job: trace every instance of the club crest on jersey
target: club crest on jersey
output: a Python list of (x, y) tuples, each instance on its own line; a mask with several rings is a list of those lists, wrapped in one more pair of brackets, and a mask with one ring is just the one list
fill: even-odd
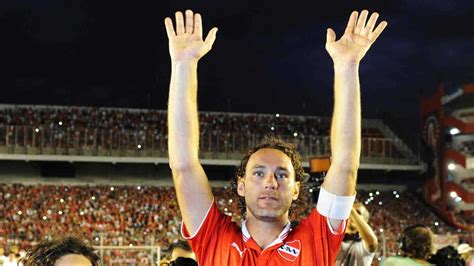
[(296, 260), (300, 253), (301, 245), (300, 240), (293, 240), (295, 241), (288, 242), (278, 248), (278, 252), (280, 256), (281, 256), (285, 259), (292, 262)]

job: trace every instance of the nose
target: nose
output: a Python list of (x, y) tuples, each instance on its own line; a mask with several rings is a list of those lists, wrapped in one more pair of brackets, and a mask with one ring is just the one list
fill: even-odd
[(264, 180), (265, 188), (265, 189), (269, 189), (274, 190), (278, 189), (278, 182), (274, 172), (269, 172), (266, 176)]

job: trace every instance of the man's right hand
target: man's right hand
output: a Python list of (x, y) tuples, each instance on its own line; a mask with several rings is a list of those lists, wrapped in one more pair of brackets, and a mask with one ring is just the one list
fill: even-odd
[(176, 23), (176, 31), (174, 30), (172, 19), (168, 17), (165, 20), (165, 25), (167, 34), (169, 41), (169, 51), (172, 62), (187, 61), (195, 61), (196, 62), (211, 50), (213, 44), (216, 38), (217, 28), (215, 27), (211, 29), (204, 41), (202, 38), (202, 22), (201, 15), (197, 13), (195, 15), (190, 9), (185, 12), (185, 19), (183, 18), (183, 14), (179, 11), (175, 13)]

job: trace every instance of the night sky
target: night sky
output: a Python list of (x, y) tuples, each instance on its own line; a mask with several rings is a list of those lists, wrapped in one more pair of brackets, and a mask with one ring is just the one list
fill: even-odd
[(414, 125), (418, 116), (419, 100), (422, 94), (431, 95), (442, 82), (449, 91), (474, 80), (474, 0), (388, 1), (177, 1), (108, 1), (74, 0), (61, 1), (45, 0), (1, 0), (0, 5), (0, 84), (2, 91), (0, 103), (100, 106), (166, 109), (170, 68), (167, 40), (162, 20), (167, 16), (174, 16), (174, 11), (190, 8), (202, 14), (206, 33), (213, 26), (220, 28), (213, 49), (199, 64), (199, 101), (201, 110), (212, 111), (253, 112), (318, 115), (330, 115), (332, 106), (332, 63), (324, 48), (326, 28), (331, 26), (340, 38), (351, 10), (379, 11), (381, 20), (387, 20), (389, 25), (363, 60), (360, 73), (361, 77), (364, 117), (383, 117), (389, 113)]

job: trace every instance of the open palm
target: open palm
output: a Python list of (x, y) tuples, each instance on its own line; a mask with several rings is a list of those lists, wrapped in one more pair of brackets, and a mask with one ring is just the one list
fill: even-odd
[(379, 36), (387, 25), (386, 21), (381, 22), (374, 30), (375, 25), (378, 17), (378, 13), (373, 13), (366, 24), (368, 13), (367, 9), (361, 12), (360, 16), (358, 16), (358, 12), (354, 11), (350, 17), (346, 28), (344, 34), (340, 39), (336, 41), (336, 34), (332, 29), (328, 29), (327, 34), (326, 49), (332, 58), (334, 62), (359, 62), (364, 56), (371, 46)]
[(202, 39), (202, 20), (200, 14), (194, 14), (190, 9), (185, 12), (186, 19), (184, 20), (182, 12), (176, 12), (175, 16), (176, 22), (176, 32), (174, 28), (172, 20), (168, 16), (165, 20), (165, 25), (169, 41), (169, 50), (172, 61), (187, 61), (198, 60), (211, 50), (213, 44), (216, 38), (217, 28), (213, 28), (208, 34), (205, 40)]

